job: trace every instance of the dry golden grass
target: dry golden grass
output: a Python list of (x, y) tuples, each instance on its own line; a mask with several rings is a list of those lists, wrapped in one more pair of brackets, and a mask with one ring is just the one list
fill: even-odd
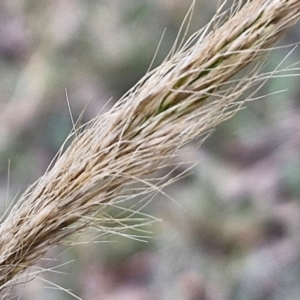
[[(109, 112), (101, 115), (87, 124), (82, 132), (74, 132), (70, 138), (75, 138), (66, 151), (59, 155), (52, 167), (21, 196), (17, 204), (0, 226), (0, 290), (13, 286), (13, 280), (22, 276), (27, 268), (33, 265), (52, 247), (62, 242), (64, 238), (93, 224), (100, 229), (107, 223), (116, 222), (122, 227), (122, 220), (113, 220), (106, 213), (107, 208), (134, 196), (138, 192), (132, 188), (132, 183), (138, 182), (145, 187), (138, 190), (141, 195), (153, 192), (160, 188), (150, 180), (145, 180), (145, 175), (172, 163), (172, 159), (179, 148), (198, 137), (202, 137), (218, 124), (233, 115), (246, 99), (240, 102), (240, 97), (253, 85), (259, 84), (272, 75), (259, 75), (258, 71), (264, 57), (280, 38), (287, 28), (294, 24), (300, 17), (300, 0), (250, 0), (242, 7), (241, 1), (236, 1), (230, 12), (224, 13), (220, 10), (207, 27), (196, 33), (182, 46), (175, 45), (169, 56), (159, 67), (145, 75)], [(244, 74), (238, 76), (240, 70), (256, 60)]]

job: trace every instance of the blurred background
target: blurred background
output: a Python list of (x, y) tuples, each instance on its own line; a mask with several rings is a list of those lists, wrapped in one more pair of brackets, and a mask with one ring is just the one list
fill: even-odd
[[(161, 220), (145, 227), (153, 237), (142, 242), (119, 236), (108, 237), (101, 243), (91, 243), (54, 249), (48, 254), (47, 266), (56, 272), (47, 272), (25, 285), (17, 286), (15, 299), (75, 299), (67, 290), (86, 300), (145, 300), (160, 299), (193, 300), (266, 300), (299, 299), (300, 287), (300, 89), (298, 76), (271, 79), (263, 88), (261, 94), (272, 94), (259, 100), (247, 103), (247, 107), (230, 120), (220, 125), (199, 149), (193, 143), (179, 153), (179, 160), (199, 163), (183, 178), (164, 190), (174, 201), (159, 195), (145, 208), (146, 212)], [(61, 0), (37, 1), (1, 0), (0, 6), (0, 208), (3, 212), (13, 200), (43, 173), (72, 128), (66, 97), (67, 92), (74, 120), (85, 110), (81, 122), (87, 122), (100, 112), (108, 110), (148, 69), (162, 36), (165, 31), (154, 65), (158, 65), (168, 53), (192, 1), (188, 0), (85, 0)], [(190, 28), (190, 34), (205, 25), (213, 15), (218, 4), (217, 0), (197, 0)], [(299, 61), (300, 50), (291, 46), (274, 51), (268, 60), (266, 70), (273, 70), (284, 59), (283, 68)], [(298, 24), (280, 45), (292, 44), (300, 41), (300, 24)]]

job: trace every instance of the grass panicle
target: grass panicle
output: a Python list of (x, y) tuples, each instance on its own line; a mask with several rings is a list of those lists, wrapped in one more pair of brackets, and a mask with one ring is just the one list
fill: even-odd
[[(120, 207), (125, 200), (134, 197), (136, 193), (143, 195), (160, 190), (159, 181), (144, 178), (145, 176), (172, 163), (172, 159), (179, 148), (196, 138), (203, 137), (218, 124), (232, 116), (248, 97), (244, 101), (239, 100), (249, 88), (260, 84), (272, 75), (258, 73), (265, 56), (288, 28), (300, 18), (300, 0), (254, 0), (242, 5), (242, 1), (236, 1), (226, 15), (221, 8), (206, 27), (189, 38), (184, 44), (173, 48), (166, 60), (157, 68), (149, 72), (125, 95), (116, 104), (109, 112), (100, 115), (86, 125), (84, 130), (73, 132), (71, 145), (63, 153), (63, 148), (54, 162), (44, 175), (25, 191), (9, 214), (0, 224), (0, 290), (13, 285), (13, 279), (24, 277), (24, 271), (35, 264), (52, 247), (59, 244), (67, 237), (74, 233), (93, 225), (105, 232), (111, 223), (116, 223), (120, 231), (131, 226), (126, 220), (115, 220), (107, 214), (107, 209), (114, 206)], [(135, 189), (132, 184), (137, 183), (142, 184), (144, 188)], [(250, 64), (245, 72), (239, 72)], [(135, 217), (134, 208), (130, 214)]]

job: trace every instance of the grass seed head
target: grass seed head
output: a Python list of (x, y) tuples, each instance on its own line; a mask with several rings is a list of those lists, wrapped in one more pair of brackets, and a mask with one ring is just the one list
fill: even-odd
[[(242, 1), (236, 1), (226, 22), (220, 10), (205, 28), (194, 34), (186, 43), (176, 50), (172, 49), (171, 54), (159, 67), (149, 72), (108, 112), (97, 117), (87, 125), (81, 133), (73, 134), (74, 139), (66, 151), (58, 157), (54, 165), (21, 196), (17, 204), (0, 226), (0, 289), (12, 286), (12, 280), (20, 277), (27, 268), (33, 265), (52, 247), (62, 242), (65, 237), (94, 224), (100, 230), (109, 230), (109, 225), (113, 222), (118, 225), (114, 230), (122, 230), (130, 226), (121, 216), (119, 220), (109, 217), (107, 210), (112, 206), (120, 207), (123, 201), (132, 197), (136, 192), (131, 185), (136, 182), (143, 185), (138, 192), (143, 196), (159, 189), (158, 183), (144, 177), (169, 164), (179, 148), (196, 138), (205, 136), (212, 128), (233, 115), (243, 102), (237, 101), (251, 86), (258, 84), (268, 78), (271, 74), (262, 75), (258, 73), (264, 57), (280, 38), (285, 30), (296, 22), (300, 15), (300, 0), (250, 0), (242, 7)], [(246, 73), (239, 72), (251, 63)], [(135, 217), (135, 212), (131, 209), (131, 216)]]

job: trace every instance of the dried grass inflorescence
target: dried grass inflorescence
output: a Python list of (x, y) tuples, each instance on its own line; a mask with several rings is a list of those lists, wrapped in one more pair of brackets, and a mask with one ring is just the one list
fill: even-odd
[[(64, 238), (79, 230), (86, 228), (96, 220), (100, 225), (106, 217), (105, 209), (132, 196), (137, 191), (132, 189), (131, 184), (138, 181), (146, 186), (140, 190), (141, 194), (157, 190), (157, 186), (150, 181), (143, 180), (144, 176), (168, 164), (178, 149), (196, 137), (203, 136), (218, 124), (234, 114), (243, 102), (237, 100), (250, 87), (268, 78), (271, 74), (259, 75), (258, 71), (263, 58), (279, 39), (286, 28), (294, 24), (300, 17), (300, 0), (250, 0), (241, 8), (241, 1), (236, 1), (226, 22), (224, 12), (219, 11), (207, 27), (193, 35), (183, 46), (175, 46), (168, 58), (159, 67), (145, 75), (109, 112), (101, 115), (89, 123), (81, 133), (73, 133), (74, 140), (65, 152), (59, 156), (53, 166), (21, 196), (17, 204), (0, 226), (0, 289), (12, 286), (12, 280), (20, 277), (27, 268), (33, 265), (53, 246), (61, 243)], [(232, 79), (240, 70), (255, 60), (258, 61), (247, 72)]]

